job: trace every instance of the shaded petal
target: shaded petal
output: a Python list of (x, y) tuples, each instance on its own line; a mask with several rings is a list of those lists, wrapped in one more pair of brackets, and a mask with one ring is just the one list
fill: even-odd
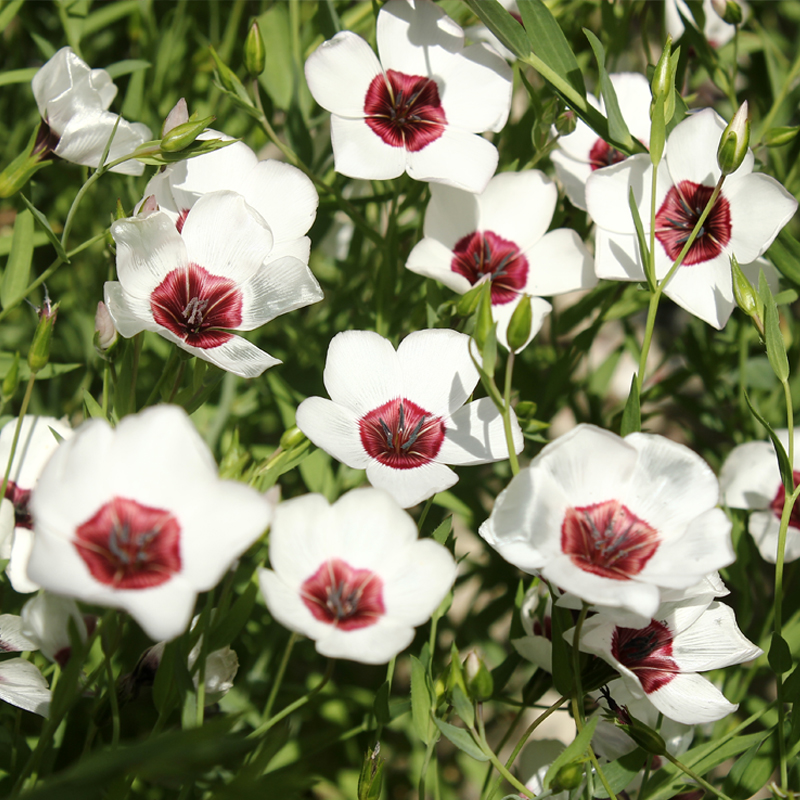
[(356, 118), (364, 116), (366, 94), (372, 80), (382, 72), (381, 65), (371, 48), (363, 38), (349, 31), (342, 31), (321, 45), (309, 57), (305, 64), (305, 75), (310, 90), (317, 103), (327, 110), (339, 116)]
[[(481, 398), (462, 407), (452, 415), (446, 426), (445, 438), (435, 459), (445, 464), (462, 465), (473, 465), (507, 459), (509, 454), (502, 417), (491, 398)], [(512, 436), (515, 452), (519, 453), (523, 449), (524, 440), (516, 418), (512, 412)]]
[[(780, 520), (771, 510), (769, 511), (758, 511), (750, 515), (749, 526), (749, 531), (753, 538), (763, 559), (769, 563), (776, 564), (779, 541)], [(790, 524), (787, 530), (785, 545), (785, 562), (790, 562), (800, 558), (800, 530)]]
[(402, 508), (411, 507), (437, 493), (449, 488), (457, 482), (458, 476), (445, 465), (433, 462), (409, 469), (395, 469), (384, 465), (373, 459), (366, 467), (367, 477), (372, 485), (388, 492)]
[[(497, 325), (496, 333), (498, 342), (506, 348), (510, 350), (507, 337), (508, 327), (512, 316), (521, 299), (521, 295), (508, 303), (492, 306), (492, 316)], [(530, 297), (532, 318), (529, 335), (524, 344), (514, 352), (519, 352), (527, 346), (540, 330), (546, 318), (552, 310), (550, 303), (538, 297)]]
[(45, 717), (49, 715), (51, 695), (47, 682), (35, 665), (21, 658), (13, 658), (0, 663), (0, 699), (12, 705)]
[(481, 224), (481, 210), (479, 197), (472, 193), (438, 183), (430, 184), (431, 199), (426, 209), (423, 232), (425, 237), (438, 240), (451, 252), (459, 240), (479, 229)]
[(249, 341), (239, 336), (234, 336), (218, 346), (209, 348), (199, 348), (191, 346), (171, 335), (166, 329), (162, 328), (159, 332), (166, 338), (172, 340), (186, 351), (211, 363), (222, 369), (245, 378), (254, 378), (262, 374), (265, 370), (282, 362), (265, 352)]
[(343, 463), (355, 469), (364, 469), (370, 460), (360, 439), (358, 422), (361, 416), (349, 408), (324, 398), (312, 397), (302, 401), (296, 412), (296, 424), (313, 443)]
[(131, 298), (131, 303), (120, 282), (114, 281), (107, 281), (104, 288), (104, 297), (106, 306), (118, 333), (125, 338), (130, 338), (144, 330), (159, 330), (159, 327), (153, 320), (148, 301), (135, 301), (139, 298)]
[(12, 586), (17, 593), (28, 594), (36, 591), (41, 587), (28, 578), (27, 568), (33, 546), (33, 532), (26, 528), (19, 527), (15, 530), (9, 563), (6, 568), (6, 574)]
[(650, 83), (645, 76), (640, 73), (624, 72), (609, 75), (616, 94), (621, 113), (632, 136), (647, 145), (649, 141), (651, 123), (650, 114), (650, 106), (652, 99)]
[(376, 624), (360, 629), (344, 631), (329, 625), (327, 635), (318, 637), (315, 645), (318, 653), (329, 658), (342, 658), (368, 664), (384, 664), (410, 645), (414, 637), (414, 629), (406, 624), (383, 617)]
[(722, 466), (719, 479), (722, 502), (731, 508), (760, 509), (768, 508), (780, 488), (781, 481), (776, 454), (770, 442), (758, 441), (739, 445), (731, 451)]
[(91, 72), (89, 66), (68, 47), (63, 47), (39, 69), (32, 79), (31, 86), (40, 114), (56, 132), (60, 133), (73, 115), (82, 111), (101, 108), (102, 104), (98, 93), (93, 91), (89, 79)]
[[(452, 290), (460, 294), (466, 293), (472, 286), (468, 279), (452, 270), (451, 266), (454, 255), (452, 250), (448, 249), (445, 245), (433, 238), (424, 238), (413, 248), (406, 263), (406, 267), (413, 272), (439, 281)], [(432, 188), (438, 184), (431, 184)], [(453, 191), (447, 187), (440, 187)]]
[(402, 381), (402, 368), (397, 354), (389, 341), (377, 333), (366, 331), (346, 331), (338, 334), (330, 341), (323, 376), (324, 385), (333, 401), (357, 413), (359, 417), (378, 407), (390, 399), (403, 396), (404, 387)]
[(646, 695), (656, 708), (666, 717), (685, 724), (693, 725), (716, 721), (723, 718), (737, 709), (739, 704), (731, 704), (711, 682), (696, 673), (676, 674), (668, 683), (657, 690)]
[(479, 379), (479, 374), (472, 361), (469, 349), (470, 337), (448, 329), (429, 329), (411, 333), (400, 344), (397, 354), (402, 376), (402, 394), (428, 412), (439, 416), (449, 416), (462, 407), (475, 388)]
[[(577, 159), (564, 152), (555, 149), (549, 156), (554, 166), (557, 178), (562, 185), (569, 200), (574, 206), (582, 210), (587, 211), (586, 189), (585, 185), (593, 171), (589, 162)], [(598, 139), (588, 126), (583, 126), (594, 136), (592, 144)], [(563, 145), (563, 138), (558, 142)], [(577, 130), (569, 136), (574, 136)], [(579, 126), (584, 124), (579, 122)]]
[(386, 180), (398, 177), (406, 170), (406, 150), (401, 147), (394, 147), (386, 143), (369, 127), (364, 119), (350, 119), (333, 114), (331, 118), (331, 134), (336, 172), (352, 178)]
[(34, 651), (39, 648), (38, 644), (31, 640), (22, 633), (22, 620), (19, 615), (4, 614), (0, 616), (0, 651), (5, 652), (13, 652)]
[[(645, 281), (645, 276), (637, 240), (634, 234), (610, 233), (598, 227), (595, 236), (595, 257), (594, 266), (597, 276), (603, 279), (633, 281)], [(664, 252), (658, 246), (655, 253)]]
[(539, 296), (552, 296), (572, 291), (593, 288), (597, 283), (593, 258), (575, 231), (568, 229), (556, 229), (546, 234), (541, 240), (525, 253), (529, 266), (527, 281), (523, 292)]

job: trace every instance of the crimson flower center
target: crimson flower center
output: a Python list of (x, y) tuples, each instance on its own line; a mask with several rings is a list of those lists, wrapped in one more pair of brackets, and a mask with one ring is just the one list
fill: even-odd
[(191, 262), (187, 267), (172, 270), (151, 294), (150, 304), (155, 322), (162, 326), (191, 346), (207, 349), (217, 347), (232, 338), (232, 334), (225, 329), (235, 329), (242, 324), (243, 295), (233, 280), (212, 274), (202, 267)]
[(367, 90), (364, 106), (365, 120), (368, 126), (387, 144), (393, 147), (402, 147), (411, 152), (417, 152), (442, 136), (447, 120), (442, 107), (436, 82), (432, 79), (421, 76), (409, 75), (390, 69), (386, 73), (375, 76)]
[[(780, 520), (782, 514), (785, 501), (785, 488), (782, 482), (770, 506), (775, 516)], [(800, 504), (795, 502), (790, 515), (789, 526), (800, 529)], [(800, 482), (800, 471), (793, 471), (793, 477), (794, 485), (797, 486)]]
[(374, 625), (385, 612), (382, 594), (383, 583), (379, 576), (367, 569), (355, 569), (341, 559), (333, 558), (323, 563), (313, 575), (303, 582), (300, 589), (303, 602), (317, 620), (333, 625), (342, 630), (354, 630)]
[(505, 239), (490, 231), (480, 232), (476, 231), (461, 238), (453, 248), (454, 255), (451, 265), (451, 270), (465, 277), (473, 285), (487, 279), (491, 281), (491, 297), (493, 306), (505, 304), (517, 298), (526, 284), (529, 266), (527, 259), (523, 256), (515, 243)]
[(442, 418), (428, 412), (408, 399), (396, 398), (385, 403), (362, 417), (358, 422), (361, 441), (368, 455), (385, 465), (397, 469), (410, 469), (429, 463), (439, 453), (446, 429)]
[(5, 498), (11, 502), (14, 508), (15, 526), (31, 530), (33, 529), (32, 520), (29, 509), (29, 505), (31, 490), (27, 489), (23, 489), (10, 480), (6, 483), (5, 494)]
[(610, 500), (588, 506), (568, 509), (562, 524), (561, 537), (561, 549), (576, 566), (592, 574), (615, 580), (626, 580), (642, 571), (659, 546), (658, 532), (646, 522), (638, 518), (618, 500)]
[[(672, 261), (678, 257), (713, 193), (714, 188), (685, 180), (670, 188), (655, 218), (655, 235)], [(717, 257), (731, 239), (731, 225), (730, 208), (727, 199), (720, 194), (705, 221), (682, 263), (686, 265), (694, 265)]]
[(645, 692), (649, 694), (669, 683), (680, 670), (677, 664), (672, 657), (672, 634), (666, 625), (656, 620), (652, 620), (646, 628), (638, 629), (616, 627), (612, 636), (611, 651), (615, 659), (634, 673), (640, 681)]
[(116, 589), (146, 589), (161, 585), (181, 570), (180, 539), (180, 524), (170, 511), (146, 506), (134, 500), (115, 497), (100, 508), (92, 517), (77, 528), (73, 544), (95, 579)]
[(626, 157), (623, 153), (610, 145), (602, 139), (598, 138), (590, 150), (589, 159), (590, 166), (592, 171), (606, 167), (624, 161)]

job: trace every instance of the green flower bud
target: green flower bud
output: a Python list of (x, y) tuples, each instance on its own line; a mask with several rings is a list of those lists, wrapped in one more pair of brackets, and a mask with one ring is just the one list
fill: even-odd
[(372, 751), (367, 751), (363, 760), (358, 782), (357, 793), (358, 800), (378, 800), (381, 794), (385, 760), (379, 758), (380, 747), (380, 743), (377, 743)]
[(28, 364), (32, 373), (36, 374), (47, 365), (49, 360), (52, 334), (57, 315), (58, 304), (52, 305), (47, 297), (42, 307), (38, 312), (39, 318), (28, 357)]
[(575, 761), (562, 766), (551, 781), (550, 788), (555, 792), (568, 791), (577, 788), (582, 782), (584, 775), (583, 764), (579, 761)]
[(306, 440), (305, 434), (297, 427), (293, 426), (284, 432), (280, 440), (280, 447), (284, 450), (290, 450), (296, 447)]
[(478, 656), (476, 652), (472, 650), (467, 657), (464, 664), (464, 676), (466, 683), (469, 697), (480, 702), (487, 700), (492, 697), (494, 687), (492, 675), (486, 667), (482, 659)]
[(487, 281), (483, 284), (476, 312), (476, 321), (474, 333), (474, 337), (480, 350), (483, 351), (485, 345), (491, 329), (494, 324), (492, 317), (491, 306), (491, 283)]
[(629, 723), (621, 723), (618, 718), (615, 723), (638, 745), (651, 754), (660, 756), (664, 756), (667, 751), (665, 742), (658, 732), (648, 726), (644, 723), (628, 715)]
[(532, 319), (531, 300), (529, 295), (523, 294), (510, 319), (507, 331), (507, 339), (510, 350), (515, 353), (524, 348), (530, 338), (532, 323)]
[(712, 0), (712, 5), (715, 11), (727, 24), (738, 25), (742, 22), (743, 16), (742, 8), (736, 0)]
[(18, 387), (20, 378), (19, 374), (20, 354), (17, 352), (11, 365), (3, 381), (1, 389), (3, 404), (13, 397)]
[(456, 310), (459, 315), (463, 317), (469, 316), (475, 312), (482, 294), (483, 286), (479, 285), (472, 288), (460, 298), (456, 306)]
[(737, 306), (746, 314), (753, 319), (754, 323), (763, 337), (764, 331), (763, 321), (764, 313), (763, 302), (753, 286), (744, 274), (734, 254), (730, 256), (733, 291)]
[(95, 319), (95, 330), (93, 341), (95, 349), (100, 356), (106, 360), (110, 360), (109, 357), (110, 352), (116, 345), (118, 341), (118, 335), (112, 319), (104, 302), (100, 301), (97, 308)]
[(162, 151), (170, 153), (179, 152), (183, 150), (193, 143), (200, 134), (204, 132), (210, 123), (217, 118), (213, 115), (199, 120), (190, 120), (175, 127), (162, 139), (160, 147)]
[(534, 417), (537, 410), (537, 403), (530, 401), (520, 401), (515, 408), (515, 412), (518, 419), (523, 420)]
[(736, 171), (741, 165), (747, 153), (750, 135), (750, 123), (748, 117), (748, 105), (746, 100), (739, 108), (734, 116), (725, 129), (721, 137), (717, 154), (718, 164), (723, 175), (728, 175)]
[(560, 136), (567, 136), (575, 131), (577, 124), (577, 118), (574, 112), (570, 110), (566, 110), (558, 116), (555, 122), (555, 126), (557, 131)]
[[(26, 185), (27, 181), (39, 170), (53, 162), (49, 160), (50, 152), (43, 142), (35, 131), (30, 138), (25, 150), (10, 162), (0, 173), (0, 198), (10, 197)], [(49, 132), (49, 128), (43, 123), (43, 128)]]
[(800, 127), (796, 126), (784, 126), (780, 127), (772, 128), (765, 133), (763, 137), (763, 143), (769, 147), (776, 147), (785, 145), (791, 143), (797, 136), (800, 131)]
[[(670, 56), (672, 45), (672, 38), (669, 34), (659, 60), (656, 65), (651, 82), (651, 90), (655, 104), (661, 98), (665, 98), (668, 92), (672, 92), (674, 77), (674, 71), (671, 76)], [(652, 117), (652, 105), (651, 107), (651, 119)]]
[(245, 41), (244, 54), (244, 58), (245, 66), (249, 74), (254, 77), (258, 76), (264, 71), (266, 60), (265, 47), (258, 23), (256, 20), (251, 26)]

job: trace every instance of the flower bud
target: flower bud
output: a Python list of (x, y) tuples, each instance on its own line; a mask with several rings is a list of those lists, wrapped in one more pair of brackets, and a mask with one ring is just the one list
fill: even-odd
[(117, 342), (118, 338), (117, 332), (109, 312), (103, 301), (99, 300), (95, 318), (95, 331), (93, 341), (95, 349), (101, 357), (106, 358), (109, 351), (114, 347)]
[(188, 107), (185, 98), (182, 97), (171, 110), (165, 119), (162, 127), (161, 136), (163, 138), (175, 128), (189, 121)]
[(510, 350), (515, 353), (524, 348), (530, 339), (532, 323), (532, 319), (531, 300), (529, 295), (523, 294), (510, 319), (507, 331), (507, 340)]
[(575, 114), (572, 110), (566, 110), (558, 116), (555, 122), (555, 126), (556, 130), (560, 136), (566, 136), (574, 132), (577, 126), (577, 118)]
[(564, 765), (558, 771), (550, 784), (550, 788), (555, 792), (569, 791), (580, 786), (584, 776), (584, 770), (581, 762), (575, 761)]
[(621, 716), (627, 720), (625, 723), (620, 721), (620, 715), (615, 721), (616, 725), (622, 729), (634, 742), (648, 752), (654, 755), (663, 756), (667, 753), (666, 743), (659, 733), (642, 722), (630, 716), (627, 707), (623, 706), (624, 714)]
[(750, 123), (748, 117), (748, 105), (746, 100), (739, 108), (734, 116), (725, 129), (721, 137), (717, 154), (718, 164), (723, 175), (728, 175), (736, 171), (741, 165), (747, 153), (750, 135)]
[(471, 651), (468, 656), (464, 664), (464, 676), (467, 687), (468, 696), (480, 702), (487, 700), (492, 696), (494, 687), (492, 676), (482, 660), (475, 651)]
[(800, 127), (796, 126), (781, 126), (772, 128), (765, 133), (762, 138), (763, 143), (768, 147), (779, 147), (791, 143), (797, 136), (800, 131)]
[(264, 71), (266, 60), (265, 47), (258, 23), (254, 21), (250, 28), (246, 38), (244, 50), (244, 58), (245, 66), (249, 74), (253, 77), (257, 77)]
[(305, 434), (297, 427), (293, 426), (285, 431), (281, 437), (279, 444), (283, 450), (290, 450), (300, 445), (306, 438)]
[(466, 317), (474, 313), (478, 305), (483, 289), (482, 285), (477, 285), (472, 288), (460, 298), (456, 306), (456, 311), (459, 316)]
[(194, 120), (190, 120), (174, 127), (162, 138), (160, 148), (164, 152), (170, 153), (179, 152), (183, 150), (193, 143), (194, 143), (198, 136), (204, 132), (210, 123), (214, 121), (216, 117), (212, 115), (202, 119)]
[(380, 748), (380, 743), (377, 742), (373, 751), (366, 752), (362, 765), (357, 788), (357, 796), (358, 800), (379, 800), (381, 794), (383, 779), (383, 773), (385, 760), (379, 758)]
[(763, 321), (763, 303), (756, 290), (744, 274), (734, 254), (730, 258), (731, 264), (733, 292), (737, 305), (747, 316), (751, 317), (762, 336), (764, 332)]
[(38, 310), (39, 319), (28, 356), (28, 364), (32, 373), (37, 373), (46, 366), (49, 360), (52, 334), (57, 315), (58, 303), (51, 305), (50, 300), (46, 297), (42, 308)]
[(40, 131), (48, 132), (40, 137), (37, 132), (32, 135), (24, 151), (11, 161), (0, 173), (0, 198), (10, 197), (26, 185), (29, 179), (40, 169), (50, 164), (51, 151), (47, 146), (49, 127), (43, 122)]
[(711, 0), (713, 9), (727, 24), (738, 25), (742, 22), (743, 16), (743, 12), (740, 4), (734, 0)]
[[(220, 700), (233, 686), (233, 682), (239, 667), (238, 657), (235, 651), (227, 646), (209, 653), (206, 659), (204, 679), (205, 691), (205, 705), (212, 705)], [(189, 663), (190, 669), (199, 655), (199, 643), (189, 656)], [(194, 684), (196, 690), (199, 686), (199, 669), (194, 676)]]
[(518, 419), (522, 420), (530, 418), (533, 418), (537, 410), (537, 403), (530, 401), (521, 401), (516, 406), (514, 410)]
[(491, 309), (491, 284), (487, 282), (483, 284), (476, 312), (476, 320), (474, 333), (474, 337), (482, 353), (485, 345), (491, 329), (494, 324)]
[(3, 380), (1, 393), (3, 403), (5, 403), (13, 397), (18, 387), (20, 378), (19, 372), (20, 356), (19, 352), (16, 352), (10, 368)]
[(155, 195), (149, 195), (141, 204), (136, 214), (136, 217), (144, 218), (159, 210), (159, 207)]
[(674, 88), (670, 79), (670, 56), (672, 45), (672, 36), (668, 35), (661, 55), (656, 65), (651, 82), (651, 89), (654, 102), (663, 97)]

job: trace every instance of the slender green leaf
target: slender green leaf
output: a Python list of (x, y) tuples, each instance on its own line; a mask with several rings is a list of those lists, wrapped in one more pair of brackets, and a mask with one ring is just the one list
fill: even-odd
[[(642, 748), (637, 749), (608, 764), (603, 764), (602, 769), (612, 791), (617, 794), (626, 788), (640, 771), (649, 756)], [(610, 797), (598, 779), (594, 788), (594, 797), (600, 799)]]
[(389, 706), (390, 685), (388, 681), (384, 681), (375, 694), (375, 698), (373, 704), (373, 712), (379, 725), (387, 725), (391, 720), (391, 714)]
[(107, 66), (106, 70), (112, 78), (116, 80), (118, 78), (141, 70), (145, 70), (151, 67), (151, 62), (141, 59), (126, 59)]
[(782, 231), (767, 251), (766, 255), (783, 275), (795, 284), (800, 284), (800, 242), (788, 232)]
[(5, 30), (17, 14), (20, 8), (22, 7), (24, 0), (11, 0), (0, 12), (0, 35)]
[(464, 691), (457, 683), (453, 688), (452, 693), (452, 698), (453, 706), (457, 714), (468, 727), (472, 728), (475, 721), (475, 713), (473, 704)]
[(555, 689), (561, 694), (568, 694), (572, 688), (572, 675), (571, 650), (564, 638), (562, 633), (575, 626), (570, 611), (554, 604), (551, 615), (552, 637), (552, 652), (553, 680)]
[(433, 700), (428, 690), (426, 669), (420, 660), (411, 655), (411, 697), (412, 719), (415, 732), (418, 738), (425, 744), (429, 744), (431, 736), (431, 730), (430, 723)]
[(464, 0), (466, 5), (471, 9), (500, 41), (504, 46), (518, 57), (526, 57), (530, 52), (531, 48), (530, 43), (525, 31), (509, 12), (496, 0)]
[(0, 286), (0, 303), (4, 309), (12, 306), (22, 298), (28, 285), (34, 248), (34, 219), (32, 214), (28, 209), (17, 214), (14, 226), (12, 244)]
[(780, 472), (785, 489), (789, 493), (793, 492), (793, 474), (786, 451), (776, 433), (772, 427), (756, 408), (748, 395), (745, 391), (745, 399), (750, 410), (753, 415), (765, 428), (772, 442), (776, 452), (778, 460)]
[(651, 266), (650, 251), (640, 215), (633, 188), (631, 187), (628, 200), (631, 213), (634, 223), (640, 255), (647, 280), (648, 287), (652, 293), (656, 288), (656, 279)]
[(582, 730), (573, 741), (551, 764), (545, 776), (543, 783), (543, 787), (545, 790), (550, 788), (550, 784), (562, 766), (583, 756), (591, 741), (592, 736), (600, 718), (596, 716), (587, 722)]
[(444, 545), (450, 534), (452, 527), (452, 516), (447, 516), (443, 522), (435, 529), (431, 537), (440, 544)]
[(558, 23), (549, 9), (542, 0), (518, 0), (518, 6), (529, 41), (531, 51), (585, 99), (586, 93), (583, 77), (576, 57)]
[(482, 751), (469, 732), (446, 722), (438, 718), (434, 718), (435, 723), (443, 735), (457, 747), (475, 760), (483, 762), (488, 761), (489, 757)]
[(789, 373), (789, 367), (785, 344), (781, 333), (777, 306), (762, 270), (759, 276), (759, 285), (758, 290), (765, 307), (765, 317), (764, 321), (766, 350), (768, 358), (775, 374), (782, 383), (788, 379)]
[(117, 2), (101, 6), (87, 16), (83, 22), (82, 36), (87, 37), (94, 33), (105, 29), (117, 21), (125, 17), (139, 12), (141, 8), (140, 0), (121, 0)]
[(84, 389), (84, 404), (89, 417), (94, 418), (106, 419), (106, 415), (100, 405), (91, 394), (88, 389)]
[(785, 639), (777, 631), (773, 631), (768, 656), (768, 660), (771, 668), (776, 674), (781, 675), (792, 669), (793, 663), (790, 647)]
[(732, 800), (747, 800), (757, 793), (761, 788), (765, 786), (777, 765), (770, 750), (775, 748), (764, 747), (771, 737), (767, 736), (761, 741), (751, 746), (744, 754), (739, 757), (731, 768), (723, 786), (724, 793)]
[(633, 143), (626, 123), (622, 115), (615, 90), (605, 66), (605, 51), (601, 42), (590, 30), (584, 28), (583, 30), (594, 52), (598, 65), (600, 87), (605, 106), (605, 113), (608, 119), (609, 131), (612, 138), (618, 141), (627, 143), (632, 148)]
[(628, 398), (626, 402), (622, 417), (620, 431), (620, 435), (624, 437), (631, 433), (641, 431), (641, 418), (640, 399), (637, 380), (637, 376), (633, 375), (631, 382), (631, 387)]
[(785, 702), (795, 704), (800, 703), (800, 665), (798, 665), (786, 679), (783, 684)]
[(61, 244), (59, 239), (52, 229), (45, 215), (34, 206), (23, 193), (19, 195), (33, 215), (37, 222), (41, 225), (54, 248), (58, 257), (66, 264), (70, 264), (70, 260)]
[(251, 616), (258, 594), (258, 584), (252, 580), (233, 604), (227, 614), (218, 621), (212, 628), (209, 638), (208, 653), (229, 645), (240, 633)]
[(37, 67), (14, 70), (10, 70), (0, 74), (0, 86), (16, 84), (30, 83), (35, 74), (39, 71)]

